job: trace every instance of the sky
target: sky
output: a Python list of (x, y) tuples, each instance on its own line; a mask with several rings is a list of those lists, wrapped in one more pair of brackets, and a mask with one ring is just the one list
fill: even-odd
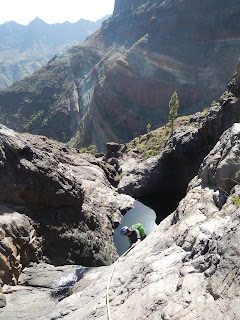
[(3, 2), (2, 0), (0, 14), (0, 25), (7, 21), (14, 21), (20, 24), (26, 25), (37, 17), (49, 24), (60, 23), (67, 21), (74, 23), (82, 18), (86, 20), (95, 21), (103, 17), (108, 14), (112, 14), (115, 0), (8, 0)]

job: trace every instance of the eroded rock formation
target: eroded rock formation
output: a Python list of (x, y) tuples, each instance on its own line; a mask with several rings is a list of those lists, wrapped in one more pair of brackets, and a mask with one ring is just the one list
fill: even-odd
[[(159, 225), (157, 229), (119, 261), (115, 269), (110, 285), (109, 295), (110, 299), (110, 311), (113, 319), (121, 317), (131, 319), (155, 319), (214, 320), (239, 319), (240, 310), (239, 303), (239, 276), (240, 256), (239, 217), (240, 195), (239, 176), (240, 124), (235, 124), (222, 135), (219, 141), (203, 162), (198, 174), (189, 184), (187, 195), (180, 203), (177, 209)], [(44, 313), (40, 320), (61, 319), (71, 320), (78, 319), (107, 319), (106, 296), (107, 284), (109, 280), (113, 266), (106, 266), (97, 268), (88, 269), (71, 289), (70, 295), (59, 302), (55, 300), (53, 305), (46, 304), (49, 309), (54, 305), (54, 309), (49, 314)], [(31, 278), (36, 271), (31, 267), (22, 274), (22, 282), (23, 287), (19, 287), (19, 294), (10, 286), (5, 286), (6, 297), (8, 302), (15, 301), (15, 307), (10, 303), (5, 307), (3, 313), (4, 319), (11, 319), (24, 294), (25, 300), (31, 297), (23, 293), (28, 287), (29, 294), (37, 294), (33, 286), (37, 282)], [(34, 319), (31, 308), (23, 309), (23, 319)], [(39, 266), (40, 275), (47, 269), (43, 266)], [(48, 267), (49, 272), (47, 278), (56, 271)], [(33, 305), (39, 315), (39, 306)], [(50, 294), (48, 289), (45, 293), (45, 298)], [(71, 275), (73, 269), (68, 272)]]
[(119, 195), (108, 181), (99, 161), (88, 154), (82, 155), (75, 149), (69, 149), (64, 145), (47, 139), (47, 138), (25, 134), (21, 135), (1, 125), (0, 130), (0, 172), (1, 180), (0, 187), (1, 193), (0, 198), (1, 202), (0, 211), (0, 263), (1, 267), (0, 276), (2, 282), (8, 284), (16, 284), (22, 268), (26, 266), (31, 262), (36, 261), (40, 258), (57, 265), (76, 263), (88, 266), (110, 264), (117, 258), (116, 250), (112, 244), (112, 228), (120, 221), (122, 214), (133, 205), (134, 199), (125, 195)]
[[(136, 196), (162, 191), (179, 182), (181, 188), (186, 187), (188, 180), (192, 178), (186, 191), (186, 195), (179, 204), (176, 210), (160, 223), (156, 230), (118, 262), (111, 280), (109, 294), (112, 319), (121, 317), (130, 319), (213, 320), (240, 319), (239, 294), (240, 238), (239, 234), (240, 200), (240, 129), (239, 120), (239, 66), (220, 102), (206, 112), (196, 114), (187, 119), (185, 125), (174, 132), (166, 144), (162, 155), (133, 165), (128, 171), (122, 165), (123, 175), (118, 190)], [(3, 175), (7, 172), (9, 183), (1, 194), (3, 217), (14, 219), (19, 219), (28, 226), (18, 229), (1, 227), (1, 235), (10, 235), (4, 248), (5, 238), (1, 238), (0, 247), (2, 260), (7, 247), (12, 253), (10, 265), (5, 259), (5, 271), (1, 275), (6, 283), (3, 287), (4, 296), (0, 292), (0, 305), (5, 306), (0, 314), (0, 319), (9, 320), (13, 318), (31, 320), (38, 319), (42, 320), (59, 319), (70, 320), (107, 319), (106, 290), (113, 266), (99, 266), (109, 264), (117, 258), (112, 242), (112, 229), (119, 221), (123, 212), (133, 204), (133, 198), (124, 194), (120, 194), (111, 185), (104, 171), (102, 161), (118, 155), (119, 147), (116, 143), (109, 145), (109, 156), (94, 158), (89, 155), (81, 155), (74, 149), (68, 149), (65, 145), (40, 137), (21, 135), (1, 126), (0, 130), (1, 144), (1, 163), (0, 174), (5, 185), (8, 181)], [(19, 270), (31, 261), (23, 259), (27, 255), (33, 255), (32, 260), (38, 259), (38, 254), (42, 254), (45, 261), (52, 264), (77, 263), (90, 267), (82, 270), (82, 266), (59, 267), (44, 263), (28, 265), (19, 276)], [(67, 278), (70, 287), (60, 299), (54, 293), (62, 276)], [(42, 192), (41, 178), (46, 183), (48, 192)], [(18, 278), (21, 286), (12, 286)], [(35, 297), (34, 304), (27, 303)], [(172, 177), (174, 172), (176, 179), (168, 180)], [(30, 189), (31, 177), (34, 181)], [(28, 180), (23, 181), (27, 174)]]
[(23, 268), (29, 264), (30, 262), (37, 261), (41, 254), (41, 238), (37, 237), (36, 231), (33, 226), (33, 221), (26, 216), (22, 214), (16, 212), (2, 205), (0, 207), (0, 229), (1, 233), (0, 244), (0, 267), (1, 265), (0, 278), (3, 283), (8, 283), (14, 285), (16, 285), (20, 274)]
[(137, 163), (127, 156), (128, 166), (123, 163), (123, 169), (122, 178), (118, 187), (119, 191), (139, 198), (156, 193), (175, 191), (185, 193), (189, 181), (193, 178), (205, 156), (207, 155), (217, 142), (222, 133), (236, 122), (240, 122), (240, 116), (239, 81), (239, 62), (237, 70), (230, 82), (227, 91), (222, 95), (218, 102), (208, 110), (204, 112), (195, 114), (186, 119), (183, 125), (172, 133), (170, 137), (166, 142), (162, 153), (158, 156)]

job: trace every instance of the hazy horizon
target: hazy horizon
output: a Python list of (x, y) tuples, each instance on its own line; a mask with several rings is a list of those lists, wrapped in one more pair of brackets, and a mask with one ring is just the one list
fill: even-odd
[(4, 24), (4, 23), (13, 21), (21, 25), (27, 25), (38, 17), (40, 19), (49, 24), (54, 24), (68, 22), (75, 23), (82, 19), (94, 22), (113, 12), (115, 0), (76, 0), (69, 0), (66, 2), (60, 2), (56, 0), (43, 0), (39, 1), (25, 0), (20, 1), (18, 0), (8, 0), (7, 2), (2, 4), (0, 14), (0, 25)]
[(38, 19), (43, 21), (47, 24), (50, 25), (66, 23), (74, 24), (80, 21), (81, 20), (83, 20), (93, 22), (97, 22), (97, 21), (102, 19), (107, 16), (111, 14), (106, 14), (106, 15), (100, 18), (95, 21), (89, 20), (90, 19), (81, 18), (78, 20), (74, 22), (66, 21), (53, 23), (49, 23), (45, 21), (46, 20), (40, 18), (37, 16), (32, 20), (30, 21), (26, 24), (19, 23), (14, 20), (6, 21), (2, 23), (0, 23), (0, 25), (4, 25), (5, 23), (9, 23), (13, 22), (19, 25), (26, 26), (27, 26), (35, 20)]

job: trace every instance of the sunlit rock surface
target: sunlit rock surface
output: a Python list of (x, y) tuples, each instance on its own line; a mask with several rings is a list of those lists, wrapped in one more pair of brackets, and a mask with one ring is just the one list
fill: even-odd
[[(186, 197), (181, 201), (177, 209), (159, 225), (155, 231), (120, 260), (115, 269), (109, 291), (111, 316), (114, 320), (120, 317), (131, 319), (169, 319), (173, 320), (182, 319), (186, 320), (199, 319), (203, 320), (210, 319), (239, 319), (240, 309), (239, 285), (240, 247), (239, 225), (240, 207), (240, 184), (234, 181), (239, 171), (240, 124), (236, 124), (224, 133), (212, 151), (205, 159), (198, 174), (190, 183)], [(107, 319), (106, 296), (107, 284), (109, 280), (113, 266), (106, 266), (86, 270), (82, 275), (81, 279), (74, 284), (69, 292), (69, 296), (59, 301), (54, 297), (48, 301), (47, 309), (54, 305), (53, 310), (47, 314), (42, 314), (41, 320), (60, 319), (72, 320), (79, 319)], [(37, 285), (38, 279), (32, 280), (30, 275), (36, 272), (32, 266), (23, 275), (23, 282), (29, 292), (22, 292), (21, 299), (30, 299), (32, 287)], [(13, 306), (10, 302), (0, 313), (0, 319), (12, 319)], [(34, 308), (40, 308), (34, 304), (24, 311), (22, 319), (35, 319), (33, 313)], [(226, 176), (228, 164), (231, 168), (230, 183), (223, 187), (228, 189), (226, 194), (222, 189)], [(5, 286), (4, 291), (9, 302), (15, 293), (13, 288)], [(24, 302), (16, 298), (14, 307)], [(39, 276), (39, 285), (45, 287), (44, 281)], [(24, 289), (18, 286), (15, 291)], [(54, 275), (51, 280), (47, 275), (48, 281), (53, 281)], [(74, 265), (75, 271), (80, 268)], [(73, 268), (67, 274), (72, 274)], [(38, 294), (43, 294), (41, 289)]]
[[(114, 265), (107, 266), (116, 260), (117, 256), (112, 241), (112, 232), (122, 215), (133, 203), (133, 198), (117, 191), (110, 183), (102, 167), (101, 158), (95, 158), (89, 155), (81, 155), (74, 149), (68, 149), (65, 145), (40, 137), (18, 134), (1, 125), (0, 164), (1, 186), (1, 240), (0, 244), (1, 262), (1, 277), (4, 285), (0, 294), (0, 319), (32, 320), (36, 318), (42, 320), (64, 319), (68, 320), (107, 319), (106, 301), (107, 285)], [(123, 318), (134, 319), (190, 320), (194, 319), (225, 320), (240, 319), (239, 287), (240, 247), (239, 225), (240, 211), (240, 147), (239, 102), (239, 65), (237, 72), (231, 80), (230, 85), (217, 104), (206, 113), (193, 115), (191, 125), (175, 131), (166, 146), (165, 153), (175, 158), (188, 160), (186, 168), (190, 168), (190, 163), (198, 159), (199, 164), (195, 175), (188, 185), (186, 195), (175, 210), (143, 241), (122, 258), (116, 266), (109, 288), (110, 310), (113, 319)], [(142, 183), (147, 163), (158, 165), (159, 156), (147, 161), (135, 165), (137, 173), (142, 170), (140, 180), (133, 180), (133, 195), (136, 185), (140, 193), (146, 191), (148, 186), (156, 186), (158, 177), (150, 165), (146, 176), (147, 184)], [(38, 259), (39, 253), (47, 263), (29, 263)], [(122, 188), (130, 185), (126, 183), (126, 169), (123, 173)], [(6, 217), (13, 227), (3, 224)], [(19, 228), (15, 228), (14, 221), (18, 221)], [(21, 273), (24, 263), (29, 264)], [(195, 149), (191, 154), (191, 144)], [(52, 266), (67, 264), (72, 266)], [(174, 163), (181, 168), (179, 161)], [(174, 156), (174, 149), (179, 153)], [(12, 253), (7, 256), (7, 250)], [(200, 150), (204, 146), (204, 153)]]
[[(186, 196), (180, 202), (176, 210), (160, 223), (157, 229), (119, 261), (115, 269), (109, 288), (110, 310), (113, 318), (124, 317), (131, 319), (169, 319), (174, 320), (239, 319), (239, 252), (240, 242), (239, 231), (240, 197), (239, 176), (240, 164), (240, 125), (236, 122), (220, 136), (220, 132), (237, 118), (239, 113), (238, 85), (239, 81), (238, 72), (232, 78), (228, 91), (220, 98), (220, 103), (209, 110), (207, 115), (199, 114), (192, 116), (193, 123), (199, 124), (191, 134), (189, 127), (175, 131), (172, 140), (166, 146), (166, 153), (173, 154), (175, 149), (184, 153), (184, 157), (191, 153), (190, 145), (203, 140), (199, 132), (207, 132), (213, 146), (205, 156), (201, 153), (202, 161), (197, 174), (189, 183)], [(26, 218), (28, 223), (28, 230), (36, 231), (35, 247), (31, 247), (32, 253), (42, 252), (45, 261), (57, 264), (71, 263), (79, 265), (67, 267), (54, 267), (48, 264), (32, 264), (17, 274), (15, 262), (22, 258), (13, 255), (11, 277), (19, 280), (19, 285), (13, 286), (14, 282), (5, 281), (0, 299), (0, 319), (37, 319), (45, 320), (60, 319), (107, 319), (106, 290), (113, 266), (98, 266), (102, 264), (109, 264), (116, 259), (116, 253), (111, 241), (112, 228), (120, 219), (123, 212), (132, 205), (133, 198), (117, 192), (109, 182), (102, 167), (101, 158), (94, 158), (89, 155), (81, 155), (63, 145), (44, 138), (17, 134), (5, 127), (1, 127), (2, 168), (8, 168), (9, 183), (1, 196), (10, 215)], [(29, 197), (27, 185), (21, 180), (27, 170), (29, 177), (37, 177), (41, 185), (41, 175), (49, 182), (48, 188), (51, 199), (47, 198), (47, 192), (42, 193), (34, 182), (30, 191), (35, 197)], [(154, 171), (149, 166), (147, 178), (154, 184)], [(28, 235), (24, 240), (27, 248), (31, 245), (31, 239)], [(135, 170), (146, 167), (146, 163), (135, 164)], [(68, 205), (64, 207), (60, 196), (61, 192)], [(144, 184), (138, 182), (139, 191), (144, 190)], [(158, 158), (154, 157), (149, 163), (157, 163)], [(61, 287), (61, 279), (65, 280), (66, 287)], [(61, 208), (58, 208), (56, 199), (60, 199)], [(1, 254), (4, 255), (4, 248), (1, 244)], [(124, 168), (122, 181), (126, 173)], [(205, 143), (209, 149), (212, 145)], [(12, 246), (13, 253), (17, 250)]]
[(0, 263), (1, 267), (0, 278), (4, 284), (16, 284), (22, 269), (32, 261), (38, 261), (40, 258), (57, 265), (70, 264), (81, 264), (87, 266), (94, 266), (110, 264), (117, 258), (116, 250), (112, 244), (113, 227), (120, 221), (122, 214), (132, 207), (134, 199), (126, 195), (119, 195), (107, 180), (105, 173), (96, 159), (90, 155), (80, 155), (76, 149), (69, 149), (64, 145), (40, 136), (33, 136), (26, 134), (21, 135), (1, 125), (0, 130), (0, 198), (1, 202), (0, 211)]
[(41, 263), (39, 264), (33, 264), (32, 267), (26, 268), (24, 270), (20, 276), (18, 286), (4, 285), (4, 298), (5, 296), (7, 306), (0, 312), (0, 319), (17, 319), (21, 316), (21, 319), (39, 319), (48, 314), (53, 310), (57, 302), (61, 300), (64, 295), (68, 292), (68, 288), (75, 282), (82, 277), (82, 275), (89, 269), (73, 265), (69, 266), (61, 266), (55, 267), (52, 265)]
[[(229, 163), (231, 170), (230, 180), (237, 175), (239, 171), (240, 126), (236, 124), (221, 137), (220, 141), (205, 160), (199, 173), (190, 184), (187, 195), (180, 203), (176, 211), (163, 221), (158, 228), (131, 252), (119, 262), (112, 280), (109, 293), (112, 317), (117, 319), (119, 314), (130, 319), (145, 319), (149, 317), (153, 319), (201, 319), (239, 319), (240, 310), (239, 303), (239, 281), (238, 277), (240, 261), (239, 254), (240, 239), (239, 234), (239, 203), (240, 189), (238, 183), (231, 181), (228, 193), (223, 193), (218, 181), (226, 178), (225, 173)], [(82, 319), (96, 318), (101, 319), (106, 319), (105, 295), (107, 282), (110, 275), (111, 267), (99, 271), (94, 280), (94, 285), (81, 286), (94, 276), (90, 273), (85, 276), (73, 290), (74, 294), (60, 302), (52, 316), (59, 315), (64, 311), (70, 312), (62, 319), (77, 319), (77, 315)], [(203, 171), (205, 177), (207, 172), (213, 177), (212, 183), (207, 185), (203, 178)], [(76, 301), (87, 306), (76, 311)], [(94, 296), (94, 300), (86, 300), (91, 292)], [(221, 154), (221, 158), (217, 155)]]

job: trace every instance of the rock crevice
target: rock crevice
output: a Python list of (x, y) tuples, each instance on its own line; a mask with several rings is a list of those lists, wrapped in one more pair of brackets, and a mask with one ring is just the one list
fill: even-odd
[(19, 134), (1, 125), (0, 130), (0, 174), (1, 178), (0, 191), (1, 210), (0, 215), (0, 245), (1, 265), (0, 280), (6, 284), (16, 284), (22, 269), (31, 262), (43, 260), (56, 265), (73, 264), (79, 264), (88, 266), (110, 265), (117, 257), (116, 250), (112, 244), (113, 228), (120, 222), (122, 215), (133, 206), (134, 199), (129, 196), (118, 194), (109, 182), (104, 171), (99, 166), (98, 162), (90, 154), (80, 155), (77, 150), (68, 148), (64, 145), (40, 136), (34, 136), (27, 134)]

